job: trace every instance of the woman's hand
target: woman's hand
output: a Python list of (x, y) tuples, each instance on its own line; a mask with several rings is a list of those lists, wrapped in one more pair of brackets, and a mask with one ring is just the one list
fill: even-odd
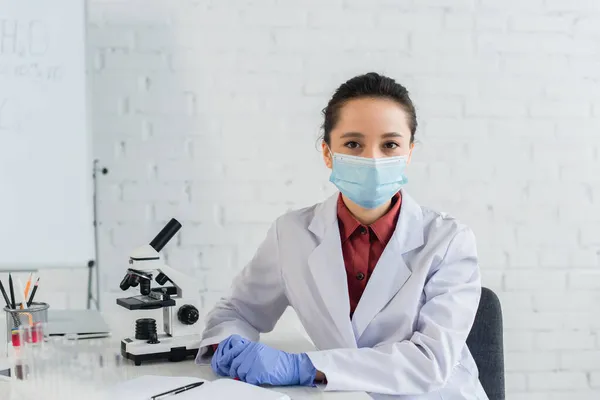
[(233, 335), (219, 343), (211, 362), (211, 366), (214, 372), (222, 376), (229, 376), (251, 384), (258, 385), (286, 386), (291, 385), (311, 386), (316, 382), (325, 382), (325, 376), (322, 372), (317, 371), (306, 354), (293, 354), (274, 349), (261, 343), (252, 342), (237, 335)]
[(315, 380), (316, 370), (312, 363), (306, 354), (293, 354), (274, 349), (261, 343), (250, 342), (241, 352), (234, 357), (230, 364), (229, 376), (254, 385), (261, 385), (265, 384), (275, 386), (280, 386), (297, 385), (308, 386), (313, 385)]
[(320, 383), (326, 383), (326, 377), (324, 373), (320, 371), (317, 370), (315, 378), (315, 382)]
[(232, 335), (220, 342), (211, 359), (211, 367), (215, 373), (221, 376), (229, 376), (231, 364), (234, 358), (242, 352), (251, 342), (248, 340), (238, 335)]

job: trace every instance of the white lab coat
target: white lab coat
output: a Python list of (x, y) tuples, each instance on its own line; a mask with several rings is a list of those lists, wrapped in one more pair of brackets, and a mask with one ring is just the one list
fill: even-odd
[(327, 376), (327, 391), (368, 391), (374, 398), (415, 399), (487, 399), (478, 379), (478, 371), (465, 342), (474, 320), (481, 292), (480, 275), (474, 235), (470, 229), (453, 218), (419, 206), (403, 189), (401, 210), (395, 231), (379, 260), (351, 319), (346, 274), (337, 219), (337, 194), (317, 205), (285, 214), (276, 220), (251, 261), (234, 280), (230, 296), (221, 300), (207, 316), (197, 363), (207, 363), (206, 348), (235, 333), (257, 342), (260, 332), (270, 332), (286, 308), (292, 306), (318, 351), (307, 353), (315, 367)]

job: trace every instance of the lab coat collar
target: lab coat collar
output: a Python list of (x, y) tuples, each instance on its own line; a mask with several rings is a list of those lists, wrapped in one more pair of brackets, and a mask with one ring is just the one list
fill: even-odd
[(402, 287), (412, 273), (401, 256), (423, 244), (423, 219), (421, 207), (402, 189), (402, 205), (394, 233), (377, 264), (361, 298), (351, 321), (346, 272), (342, 252), (341, 241), (337, 219), (337, 193), (316, 207), (314, 216), (308, 228), (321, 241), (309, 257), (308, 263), (320, 295), (338, 330), (344, 344), (348, 347), (356, 347), (358, 340), (372, 319)]
[[(390, 241), (397, 240), (400, 247), (404, 253), (422, 245), (424, 243), (423, 238), (423, 220), (422, 209), (414, 199), (407, 193), (405, 189), (401, 189), (402, 201), (400, 215), (396, 224), (396, 228)], [(339, 227), (337, 223), (337, 202), (339, 195), (338, 191), (323, 202), (316, 206), (313, 218), (310, 223), (308, 229), (320, 239), (324, 238), (330, 228), (335, 228), (338, 232), (339, 237)], [(407, 235), (397, 235), (398, 230), (409, 232)]]
[(358, 341), (372, 320), (389, 302), (399, 291), (413, 272), (405, 262), (403, 255), (408, 252), (422, 246), (424, 242), (423, 229), (424, 231), (422, 208), (402, 189), (402, 205), (396, 227), (392, 236), (376, 265), (352, 317), (352, 324), (354, 335)]
[(337, 193), (316, 207), (314, 216), (309, 226), (309, 230), (316, 235), (319, 243), (310, 255), (308, 261), (309, 267), (319, 294), (337, 329), (338, 341), (342, 347), (353, 348), (357, 347), (350, 320), (350, 309), (348, 289), (345, 266), (342, 254), (341, 240), (337, 218)]
[(308, 229), (320, 239), (322, 239), (329, 228), (334, 227), (337, 229), (339, 235), (339, 228), (337, 225), (337, 202), (339, 195), (338, 191), (335, 194), (331, 196), (323, 202), (318, 204), (316, 207), (312, 221), (309, 225)]
[(402, 203), (398, 220), (396, 224), (396, 228), (390, 242), (396, 241), (397, 250), (403, 254), (422, 246), (424, 243), (424, 236), (423, 213), (421, 208), (417, 202), (407, 193), (405, 189), (401, 189), (402, 199)]

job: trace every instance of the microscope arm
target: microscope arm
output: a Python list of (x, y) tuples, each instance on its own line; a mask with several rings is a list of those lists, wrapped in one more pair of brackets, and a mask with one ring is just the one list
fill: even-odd
[(177, 298), (183, 298), (185, 293), (186, 297), (194, 296), (198, 296), (199, 288), (199, 282), (195, 279), (167, 265), (163, 264), (164, 265), (157, 270), (165, 275), (169, 280), (172, 285), (177, 289)]
[[(130, 258), (130, 262), (129, 269), (149, 274), (161, 273), (167, 277), (169, 282), (177, 289), (177, 298), (181, 298), (185, 294), (197, 293), (199, 288), (199, 282), (195, 279), (167, 265), (163, 262), (159, 253), (149, 245), (145, 245), (138, 248), (131, 253)], [(168, 284), (165, 282), (158, 282), (162, 284)]]

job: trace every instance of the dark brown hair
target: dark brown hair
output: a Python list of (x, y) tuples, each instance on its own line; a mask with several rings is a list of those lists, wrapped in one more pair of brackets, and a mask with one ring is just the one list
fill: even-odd
[(368, 97), (377, 98), (386, 98), (396, 101), (405, 111), (408, 115), (411, 134), (410, 142), (413, 143), (417, 127), (416, 111), (407, 89), (393, 79), (374, 72), (371, 72), (366, 74), (357, 76), (345, 82), (337, 89), (325, 108), (322, 111), (324, 118), (324, 122), (322, 126), (323, 132), (323, 140), (330, 146), (330, 136), (331, 132), (337, 123), (341, 109), (348, 100)]

